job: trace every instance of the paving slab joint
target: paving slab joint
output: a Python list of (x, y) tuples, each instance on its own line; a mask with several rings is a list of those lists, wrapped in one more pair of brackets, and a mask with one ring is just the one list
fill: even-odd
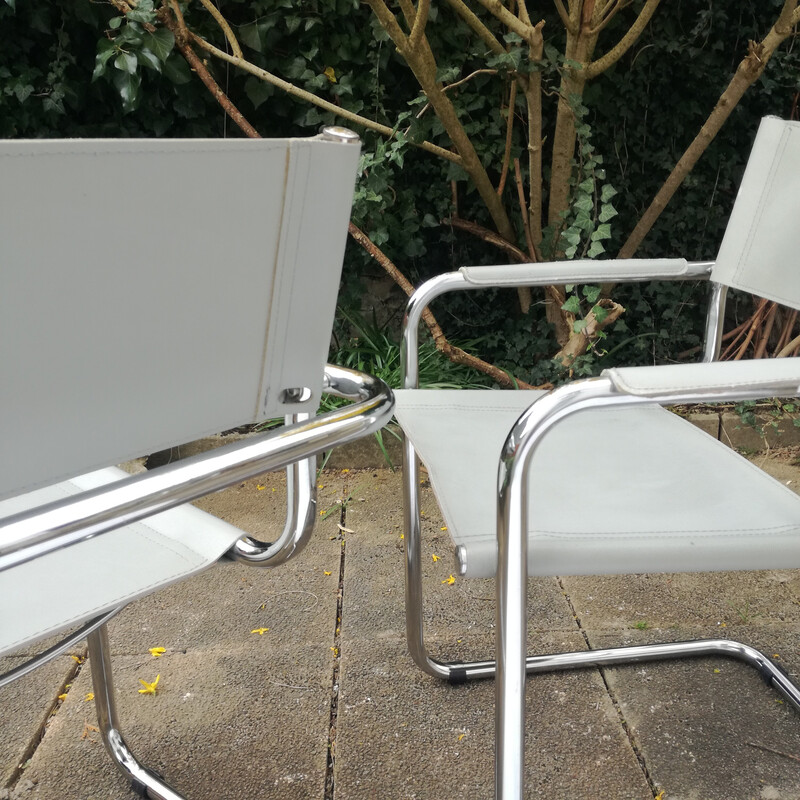
[(65, 698), (81, 671), (87, 659), (87, 651), (85, 647), (80, 655), (75, 657), (75, 663), (58, 689), (52, 703), (47, 708), (40, 724), (21, 756), (19, 762), (7, 781), (5, 788), (10, 796), (14, 796), (14, 790), (22, 777), (26, 768), (26, 764), (32, 759), (36, 751), (42, 742), (51, 721), (63, 703)]

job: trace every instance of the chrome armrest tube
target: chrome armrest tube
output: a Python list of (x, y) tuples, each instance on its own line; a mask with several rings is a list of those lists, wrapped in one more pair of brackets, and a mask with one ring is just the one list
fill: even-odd
[[(478, 284), (470, 282), (462, 272), (452, 272), (437, 276), (423, 283), (414, 293), (407, 304), (403, 327), (403, 341), (401, 351), (401, 368), (403, 379), (402, 385), (404, 389), (413, 389), (418, 387), (418, 328), (424, 310), (433, 299), (450, 291), (463, 290), (474, 290), (491, 288), (491, 284)], [(639, 282), (659, 280), (709, 280), (714, 261), (688, 262), (685, 273), (677, 275), (668, 272), (661, 274), (656, 271), (651, 274), (642, 274), (626, 278), (626, 282)], [(550, 285), (553, 281), (553, 276), (549, 275), (545, 278), (535, 278), (528, 276), (517, 285), (532, 287)], [(713, 318), (721, 331), (721, 319), (724, 312), (724, 291), (719, 291), (711, 297), (717, 299), (716, 312)], [(568, 269), (570, 262), (563, 262), (565, 268), (560, 280), (567, 282), (571, 280)], [(609, 262), (609, 274), (606, 279), (600, 274), (596, 275), (596, 280), (612, 279), (613, 273), (612, 262)], [(713, 331), (715, 337), (717, 329)]]
[(326, 390), (360, 398), (359, 402), (265, 434), (255, 439), (236, 443), (139, 475), (4, 519), (0, 521), (0, 571), (188, 502), (271, 470), (275, 470), (359, 438), (377, 430), (390, 420), (395, 399), (386, 384), (371, 376), (338, 367), (327, 367), (325, 380)]

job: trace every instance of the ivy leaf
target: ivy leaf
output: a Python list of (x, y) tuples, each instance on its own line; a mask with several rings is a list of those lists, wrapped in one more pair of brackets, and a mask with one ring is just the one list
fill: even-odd
[(599, 324), (602, 324), (607, 317), (609, 312), (606, 308), (600, 305), (595, 305), (592, 309), (592, 313)]
[(144, 38), (143, 47), (152, 52), (158, 59), (162, 63), (164, 63), (172, 51), (175, 43), (174, 36), (171, 31), (165, 28), (159, 28), (154, 33), (145, 32)]
[(618, 194), (617, 190), (615, 190), (610, 184), (606, 184), (602, 187), (601, 196), (601, 202), (605, 204), (606, 203), (611, 200), (611, 198)]
[(562, 238), (566, 241), (571, 245), (577, 246), (580, 242), (580, 233), (574, 228), (570, 228), (562, 232)]
[(591, 238), (592, 241), (598, 241), (611, 238), (611, 228), (610, 224), (606, 223), (598, 226), (598, 228), (592, 233)]
[(579, 333), (583, 331), (587, 324), (585, 320), (576, 320), (573, 324), (573, 333)]
[(256, 109), (266, 101), (273, 93), (273, 87), (269, 84), (251, 75), (245, 82), (245, 93)]
[(576, 314), (580, 314), (580, 304), (579, 300), (576, 295), (571, 295), (561, 307), (561, 309), (570, 313)]
[(106, 72), (107, 64), (108, 60), (115, 54), (116, 50), (114, 44), (107, 39), (102, 39), (98, 42), (95, 66), (91, 80), (94, 81)]
[(605, 248), (600, 241), (593, 241), (588, 251), (587, 255), (589, 258), (593, 258), (602, 253), (605, 252)]
[(131, 75), (135, 75), (137, 68), (138, 60), (136, 55), (132, 53), (120, 52), (114, 62), (114, 66), (119, 70), (127, 73)]
[(188, 65), (184, 59), (179, 57), (172, 57), (167, 59), (163, 66), (163, 73), (174, 85), (182, 85), (192, 81), (192, 74)]
[(602, 205), (598, 218), (601, 223), (607, 222), (619, 213), (617, 211), (610, 202)]
[[(593, 204), (591, 196), (586, 194), (579, 195), (574, 204), (575, 208), (581, 211), (586, 211), (587, 213), (591, 211), (593, 207)], [(601, 220), (601, 222), (606, 220)]]
[(130, 22), (148, 23), (153, 23), (155, 19), (154, 5), (152, 0), (139, 0), (135, 7), (125, 15)]
[(592, 178), (588, 178), (582, 182), (578, 185), (578, 189), (585, 193), (590, 193), (594, 191), (594, 182)]
[(161, 62), (154, 53), (144, 46), (138, 52), (138, 57), (141, 63), (145, 66), (154, 70), (157, 72), (161, 73)]
[(590, 304), (596, 303), (602, 289), (598, 286), (586, 285), (582, 287), (582, 292), (584, 296)]
[(259, 52), (261, 51), (262, 46), (259, 28), (257, 23), (253, 22), (240, 27), (238, 32), (240, 41), (247, 46)]
[(123, 104), (123, 111), (128, 112), (134, 110), (138, 102), (141, 79), (139, 74), (135, 72), (131, 73), (124, 71), (117, 70), (114, 74), (114, 83), (120, 94)]
[(5, 0), (5, 1), (10, 8), (14, 11), (16, 10), (16, 0)]

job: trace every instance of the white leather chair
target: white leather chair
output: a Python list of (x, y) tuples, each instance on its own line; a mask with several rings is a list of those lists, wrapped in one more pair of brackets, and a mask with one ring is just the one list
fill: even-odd
[[(800, 498), (734, 452), (661, 406), (669, 404), (796, 396), (800, 391), (800, 358), (714, 363), (719, 354), (727, 287), (735, 287), (798, 309), (800, 305), (800, 253), (795, 236), (800, 209), (800, 124), (767, 117), (761, 123), (718, 257), (713, 263), (688, 263), (682, 259), (587, 261), (467, 268), (429, 280), (409, 301), (405, 333), (406, 387), (397, 393), (396, 415), (406, 434), (404, 466), (407, 630), (410, 653), (422, 670), (453, 682), (496, 675), (496, 795), (504, 800), (523, 797), (525, 675), (534, 672), (710, 654), (730, 655), (753, 665), (798, 708), (800, 690), (771, 659), (748, 645), (723, 639), (526, 657), (526, 589), (528, 576), (786, 568), (800, 567)], [(422, 309), (443, 292), (502, 286), (656, 280), (709, 279), (711, 290), (704, 357), (700, 364), (608, 369), (599, 377), (573, 383), (549, 392), (417, 391), (417, 335)], [(474, 663), (444, 662), (430, 657), (423, 639), (420, 539), (418, 455), (425, 464), (455, 547), (458, 568), (463, 576), (497, 576), (497, 659)], [(585, 454), (586, 475), (574, 475), (575, 454)], [(592, 453), (598, 455), (596, 469), (591, 468)]]
[[(390, 418), (393, 400), (387, 387), (372, 377), (326, 364), (360, 147), (357, 135), (342, 128), (328, 128), (312, 139), (262, 140), (54, 140), (0, 141), (0, 656), (69, 628), (71, 633), (36, 658), (0, 678), (1, 685), (29, 671), (88, 635), (95, 698), (102, 737), (116, 764), (142, 796), (174, 800), (181, 796), (135, 760), (118, 730), (105, 622), (128, 602), (209, 567), (224, 557), (274, 567), (302, 549), (315, 522), (315, 455), (376, 430)], [(269, 470), (286, 467), (290, 482), (286, 527), (274, 543), (265, 543), (185, 503)], [(284, 428), (132, 477), (112, 465), (236, 426), (284, 416)], [(315, 416), (323, 390), (357, 402), (342, 409)]]

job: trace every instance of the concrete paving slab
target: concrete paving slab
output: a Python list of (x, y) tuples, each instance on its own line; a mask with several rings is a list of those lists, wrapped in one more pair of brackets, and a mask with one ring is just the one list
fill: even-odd
[[(347, 554), (344, 589), (347, 612), (343, 624), (343, 635), (350, 637), (402, 637), (405, 630), (404, 595), (404, 542), (397, 512), (398, 499), (401, 495), (400, 476), (383, 471), (373, 478), (371, 473), (361, 473), (359, 496), (365, 500), (349, 505), (346, 512), (347, 526), (353, 533), (347, 535)], [(439, 636), (451, 633), (461, 636), (475, 633), (480, 636), (493, 629), (495, 622), (495, 590), (493, 581), (456, 577), (452, 556), (452, 543), (430, 489), (422, 489), (422, 506), (424, 511), (422, 568), (425, 603), (424, 619), (432, 634)], [(576, 630), (576, 626), (569, 606), (555, 578), (530, 581), (529, 614), (532, 629)], [(452, 575), (455, 583), (447, 582)]]
[(736, 626), (745, 623), (768, 624), (776, 620), (791, 622), (800, 621), (800, 605), (787, 587), (786, 572), (760, 571), (761, 572), (656, 574), (605, 576), (565, 576), (562, 581), (582, 626), (587, 629), (636, 629), (640, 627), (656, 627), (713, 625), (723, 628)]
[[(339, 800), (382, 798), (425, 800), (429, 798), (491, 797), (493, 793), (494, 685), (489, 680), (454, 687), (423, 674), (409, 660), (400, 641), (372, 642), (361, 640), (342, 647), (342, 681), (335, 751), (335, 797)], [(538, 676), (530, 682), (527, 694), (528, 722), (526, 770), (526, 797), (596, 800), (602, 798), (652, 800), (653, 795), (617, 719), (617, 715), (596, 670), (567, 674)], [(580, 635), (554, 631), (546, 635), (549, 649), (581, 648)]]
[(788, 446), (800, 444), (800, 428), (794, 425), (794, 419), (789, 415), (783, 415), (775, 418), (766, 411), (756, 411), (758, 428), (745, 424), (738, 413), (729, 411), (720, 414), (720, 441), (744, 452), (754, 452), (771, 448)]
[[(76, 670), (76, 662), (68, 655), (57, 658), (25, 677), (0, 689), (0, 707), (2, 711), (2, 724), (0, 728), (0, 787), (5, 787), (18, 773), (37, 745), (41, 731), (51, 713), (59, 702), (57, 698)], [(23, 664), (26, 659), (16, 658), (0, 658), (0, 675)]]
[[(761, 680), (757, 672), (749, 666), (721, 657), (655, 663), (609, 669), (604, 674), (651, 778), (667, 800), (795, 800), (800, 796), (800, 772), (795, 759), (800, 758), (800, 716)], [(798, 625), (769, 628), (749, 626), (740, 638), (770, 654), (778, 653), (796, 679), (800, 661)], [(666, 631), (626, 632), (624, 644), (718, 636), (718, 630), (677, 628)], [(615, 646), (620, 635), (590, 634), (592, 647)]]
[[(191, 798), (231, 798), (321, 798), (324, 792), (327, 735), (329, 726), (332, 655), (326, 643), (280, 646), (264, 635), (238, 648), (206, 648), (201, 652), (163, 656), (155, 662), (148, 656), (124, 656), (113, 659), (122, 730), (131, 748), (144, 764), (162, 774), (175, 788)], [(31, 800), (88, 800), (103, 797), (125, 798), (132, 796), (91, 727), (96, 725), (93, 704), (85, 699), (92, 687), (89, 669), (83, 669), (51, 723), (24, 776), (35, 784)], [(161, 676), (156, 696), (138, 694), (139, 678), (152, 682), (157, 674)]]
[[(231, 562), (221, 563), (190, 579), (149, 596), (126, 608), (109, 626), (112, 651), (119, 654), (145, 652), (149, 647), (162, 646), (173, 652), (238, 642), (242, 631), (268, 626), (279, 640), (291, 637), (293, 641), (315, 641), (332, 636), (336, 614), (340, 552), (337, 523), (340, 517), (336, 500), (340, 498), (342, 482), (334, 477), (327, 487), (318, 491), (320, 509), (334, 511), (319, 522), (308, 547), (294, 559), (292, 569), (264, 569)], [(272, 540), (285, 512), (285, 485), (283, 476), (273, 474), (254, 480), (204, 499), (198, 505), (240, 527), (257, 538)]]

